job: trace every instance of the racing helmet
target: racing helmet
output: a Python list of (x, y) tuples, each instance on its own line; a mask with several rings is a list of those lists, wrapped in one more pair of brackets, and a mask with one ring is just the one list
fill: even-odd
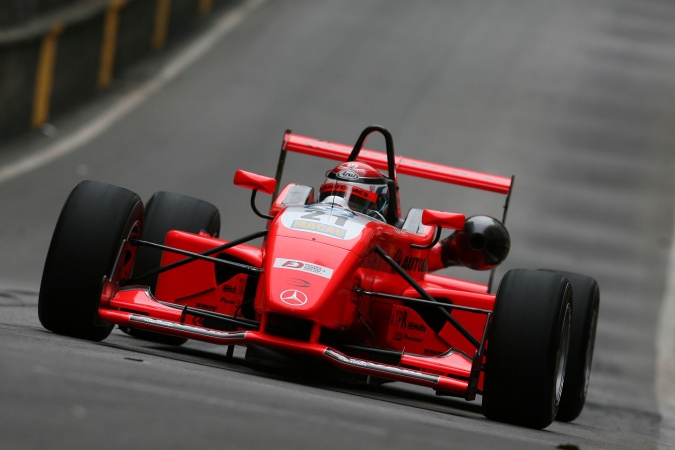
[(344, 162), (326, 173), (326, 178), (320, 189), (319, 198), (320, 202), (332, 200), (331, 203), (339, 203), (334, 201), (335, 196), (344, 199), (351, 210), (364, 214), (374, 212), (384, 216), (388, 205), (388, 187), (386, 178), (377, 170), (364, 162)]

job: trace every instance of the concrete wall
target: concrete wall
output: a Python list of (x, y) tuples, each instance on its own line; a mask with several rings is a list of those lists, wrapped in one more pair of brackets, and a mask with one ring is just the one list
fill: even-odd
[(10, 138), (41, 127), (53, 117), (77, 106), (111, 86), (115, 74), (153, 52), (161, 51), (167, 44), (202, 26), (214, 10), (236, 3), (236, 0), (1, 0), (0, 5), (0, 146)]

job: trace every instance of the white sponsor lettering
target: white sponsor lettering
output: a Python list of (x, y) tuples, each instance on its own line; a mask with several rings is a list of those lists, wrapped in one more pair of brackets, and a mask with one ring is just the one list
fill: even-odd
[(333, 269), (307, 262), (282, 258), (276, 258), (273, 267), (276, 268), (281, 268), (295, 270), (320, 276), (329, 279), (332, 277)]

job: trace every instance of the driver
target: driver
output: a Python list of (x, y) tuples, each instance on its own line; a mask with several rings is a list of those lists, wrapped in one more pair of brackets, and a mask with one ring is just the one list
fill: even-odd
[(332, 203), (375, 218), (384, 221), (388, 203), (388, 187), (386, 178), (377, 170), (364, 162), (344, 162), (326, 173), (326, 181), (320, 186), (319, 201), (325, 203)]

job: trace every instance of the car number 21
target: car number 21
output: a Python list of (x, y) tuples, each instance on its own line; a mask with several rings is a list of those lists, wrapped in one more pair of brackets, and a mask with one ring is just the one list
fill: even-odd
[(348, 240), (353, 239), (359, 236), (367, 221), (346, 210), (318, 205), (313, 205), (308, 207), (290, 207), (283, 212), (281, 219), (283, 225), (288, 228), (295, 230), (318, 234), (341, 240)]

